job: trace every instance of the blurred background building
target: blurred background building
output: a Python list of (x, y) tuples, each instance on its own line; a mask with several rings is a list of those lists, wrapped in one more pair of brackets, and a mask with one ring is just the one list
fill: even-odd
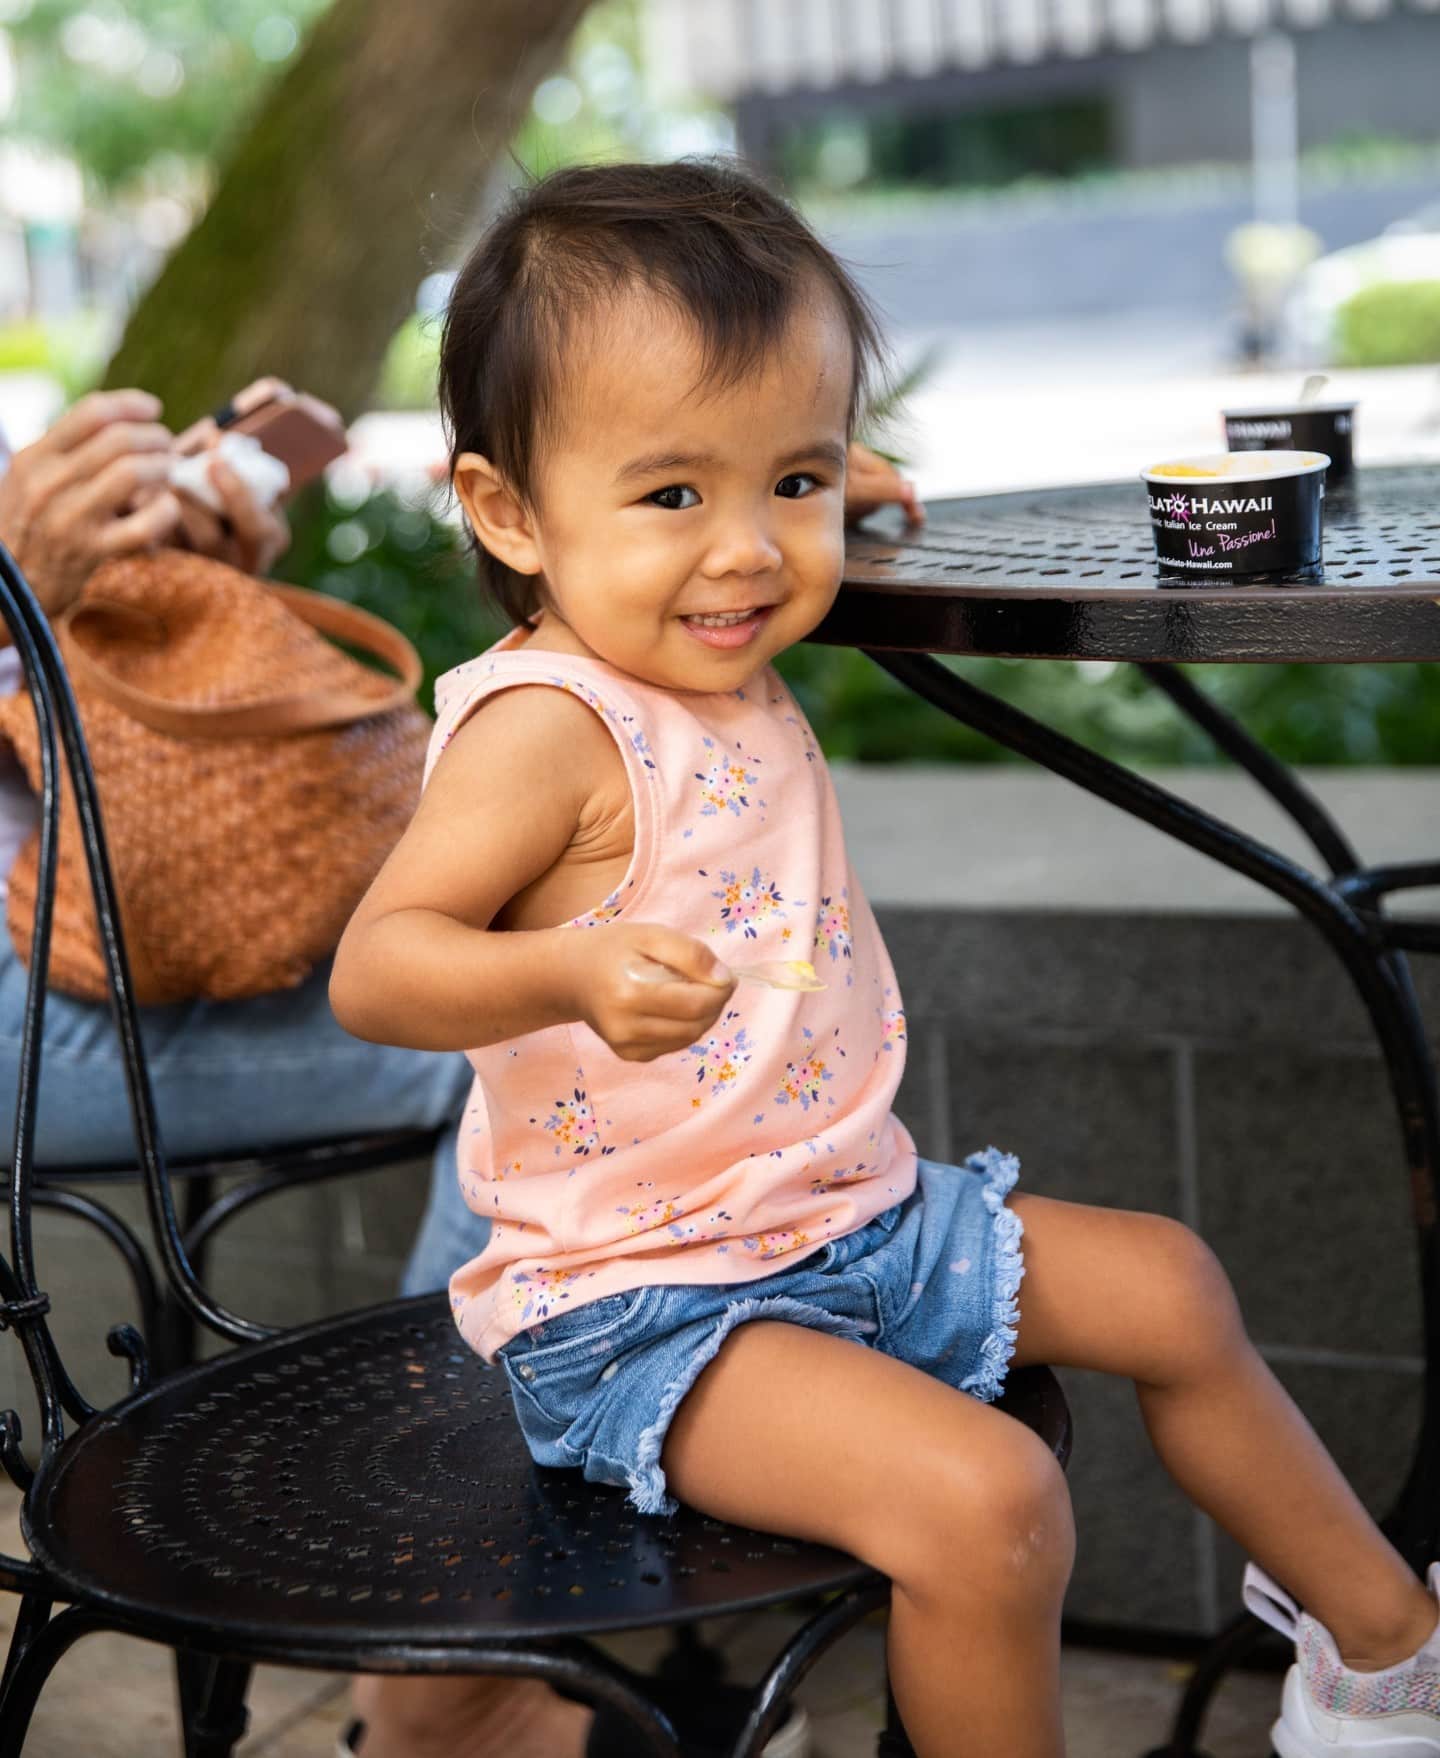
[[(1247, 161), (1250, 155), (1250, 44), (1267, 34), (1290, 32), (1296, 50), (1300, 148), (1322, 147), (1377, 128), (1398, 139), (1433, 142), (1436, 124), (1435, 0), (1036, 0), (690, 0), (648, 0), (652, 79), (659, 92), (699, 91), (734, 109), (742, 148), (755, 161), (783, 170), (826, 149), (830, 175), (851, 183), (869, 174), (939, 183), (999, 182), (1031, 174), (1070, 175), (1077, 171)], [(853, 146), (837, 146), (836, 117), (851, 123)]]

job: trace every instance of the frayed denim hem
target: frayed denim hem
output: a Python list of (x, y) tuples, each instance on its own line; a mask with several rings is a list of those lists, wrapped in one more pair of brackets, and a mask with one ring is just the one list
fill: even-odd
[(964, 1168), (984, 1176), (983, 1200), (993, 1219), (995, 1257), (992, 1326), (982, 1345), (976, 1366), (962, 1382), (961, 1389), (986, 1403), (993, 1402), (1000, 1396), (1017, 1337), (1019, 1314), (1018, 1289), (1025, 1272), (1021, 1244), (1024, 1223), (1004, 1202), (1019, 1177), (1019, 1160), (992, 1147), (967, 1157)]
[(681, 1375), (665, 1387), (656, 1420), (639, 1435), (636, 1470), (628, 1472), (629, 1502), (642, 1514), (670, 1516), (678, 1510), (679, 1502), (667, 1493), (665, 1476), (659, 1460), (668, 1428), (679, 1404), (731, 1331), (742, 1322), (765, 1317), (784, 1318), (812, 1327), (864, 1341), (870, 1328), (863, 1321), (832, 1314), (813, 1304), (789, 1296), (750, 1297), (728, 1305), (717, 1326), (692, 1355)]

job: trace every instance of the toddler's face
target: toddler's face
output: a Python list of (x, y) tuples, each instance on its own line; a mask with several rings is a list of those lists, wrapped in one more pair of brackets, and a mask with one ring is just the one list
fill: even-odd
[(797, 312), (784, 339), (752, 374), (724, 388), (700, 386), (703, 363), (698, 338), (667, 304), (645, 293), (629, 293), (593, 320), (595, 341), (562, 389), (564, 415), (538, 471), (538, 514), (530, 530), (550, 606), (542, 628), (544, 641), (603, 659), (633, 676), (679, 691), (734, 691), (780, 651), (806, 636), (826, 614), (839, 586), (843, 557), (843, 498), (847, 416), (853, 370), (849, 338), (840, 316), (825, 304)]

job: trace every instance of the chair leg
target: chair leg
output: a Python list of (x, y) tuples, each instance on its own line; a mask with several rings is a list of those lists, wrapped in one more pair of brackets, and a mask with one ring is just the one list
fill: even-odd
[(1202, 1654), (1182, 1696), (1168, 1742), (1162, 1747), (1152, 1749), (1145, 1758), (1208, 1758), (1198, 1743), (1210, 1704), (1226, 1673), (1268, 1637), (1267, 1626), (1247, 1611), (1242, 1611), (1227, 1624)]
[(249, 1718), (245, 1702), (252, 1670), (248, 1664), (180, 1651), (176, 1655), (176, 1669), (182, 1726), (184, 1758), (230, 1758), (235, 1746), (244, 1738)]
[(48, 1598), (31, 1594), (22, 1597), (3, 1669), (0, 1673), (0, 1699), (28, 1648), (49, 1620), (53, 1602)]
[(78, 1638), (110, 1626), (103, 1617), (86, 1608), (72, 1607), (46, 1620), (33, 1613), (30, 1619), (31, 1631), (22, 1649), (13, 1644), (0, 1694), (0, 1758), (21, 1758), (35, 1706), (54, 1667)]
[(887, 1673), (886, 1684), (886, 1715), (885, 1726), (877, 1743), (877, 1758), (917, 1758), (904, 1728)]
[(675, 1627), (671, 1646), (658, 1663), (657, 1676), (674, 1682), (697, 1686), (720, 1682), (725, 1678), (727, 1662), (722, 1651), (702, 1639), (696, 1624), (684, 1623)]

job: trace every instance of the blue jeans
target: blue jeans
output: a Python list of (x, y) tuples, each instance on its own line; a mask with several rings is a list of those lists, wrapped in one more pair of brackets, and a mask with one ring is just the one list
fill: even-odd
[(452, 1137), (448, 1163), (438, 1153), (432, 1171), (429, 1200), (402, 1279), (402, 1292), (408, 1295), (426, 1293), (445, 1288), (453, 1272), (480, 1253), (488, 1242), (492, 1222), (470, 1210), (460, 1191), (455, 1160), (455, 1141)]
[(1018, 1161), (991, 1147), (957, 1167), (919, 1160), (916, 1187), (904, 1200), (854, 1232), (831, 1240), (791, 1266), (740, 1284), (646, 1285), (569, 1308), (508, 1340), (497, 1352), (531, 1456), (539, 1466), (579, 1469), (587, 1480), (628, 1487), (628, 1503), (644, 1515), (669, 1515), (677, 1509), (659, 1461), (677, 1407), (736, 1324), (765, 1319), (825, 1330), (901, 1360), (984, 1402), (994, 1401), (1002, 1387), (1017, 1334), (1019, 1286), (1023, 1275), (1022, 1222), (1005, 1201), (1018, 1176)]
[[(431, 1166), (433, 1187), (457, 1189), (455, 1154), (458, 1120), (470, 1088), (471, 1071), (463, 1056), (379, 1046), (351, 1038), (334, 1020), (328, 1004), (328, 964), (298, 988), (226, 1003), (188, 1002), (144, 1009), (142, 1028), (163, 1143), (176, 1158), (371, 1131), (433, 1127), (449, 1122)], [(52, 992), (47, 996), (35, 1157), (40, 1164), (123, 1164), (134, 1159), (134, 1145), (120, 1053), (108, 1008)], [(0, 1106), (11, 1113), (16, 1089), (27, 973), (0, 925)]]

